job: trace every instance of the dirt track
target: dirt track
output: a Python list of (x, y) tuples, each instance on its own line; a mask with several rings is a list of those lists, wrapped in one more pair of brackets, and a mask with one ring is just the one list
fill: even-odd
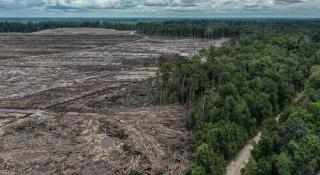
[[(231, 162), (227, 166), (225, 175), (241, 175), (241, 171), (246, 165), (248, 163), (251, 156), (251, 152), (253, 149), (255, 144), (257, 144), (261, 139), (262, 132), (261, 131), (245, 145)], [(293, 101), (294, 103), (300, 100), (303, 96), (305, 92), (303, 91), (299, 93)], [(275, 119), (278, 123), (283, 113), (282, 111), (281, 113), (276, 116)]]
[(80, 29), (57, 29), (28, 34), (0, 34), (0, 164), (0, 174), (99, 174), (154, 174), (158, 173), (171, 174), (180, 174), (190, 163), (190, 134), (186, 127), (186, 110), (180, 105), (158, 106), (153, 101), (153, 81), (155, 77), (159, 58), (162, 54), (169, 55), (176, 54), (189, 55), (199, 48), (211, 45), (221, 45), (225, 40), (214, 41), (195, 39), (176, 39), (150, 38), (137, 35), (132, 32), (122, 32), (110, 30)]
[(227, 166), (225, 175), (241, 175), (241, 171), (246, 165), (248, 163), (251, 156), (251, 152), (253, 148), (254, 144), (258, 143), (260, 141), (261, 137), (261, 132), (259, 132), (254, 138), (249, 141), (247, 145), (243, 148), (242, 149), (237, 155), (230, 163), (228, 166)]

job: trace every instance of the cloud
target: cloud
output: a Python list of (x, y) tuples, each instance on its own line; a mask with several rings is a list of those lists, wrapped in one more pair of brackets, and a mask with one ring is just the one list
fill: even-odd
[(134, 7), (137, 5), (133, 2), (135, 1), (125, 0), (47, 0), (45, 1), (44, 2), (44, 6), (48, 8), (52, 8), (59, 9), (59, 8), (66, 9), (68, 8), (73, 9), (77, 8), (80, 9), (117, 9)]
[(146, 6), (167, 6), (171, 3), (169, 1), (163, 0), (145, 0), (144, 2), (143, 0), (143, 5)]
[(308, 0), (275, 0), (275, 3), (282, 4), (286, 4), (299, 3), (308, 2)]
[(193, 11), (195, 14), (200, 13), (212, 14), (221, 13), (229, 14), (244, 13), (251, 13), (254, 11), (262, 13), (266, 13), (279, 14), (292, 12), (295, 13), (306, 13), (310, 10), (320, 9), (320, 0), (0, 0), (0, 11), (12, 11), (13, 14), (15, 9), (24, 9), (24, 11), (28, 11), (28, 9), (42, 9), (42, 11), (59, 10), (62, 12), (70, 10), (81, 11), (86, 11), (109, 10), (118, 9), (118, 13), (126, 13), (130, 11), (132, 13), (161, 13), (165, 14), (169, 11), (178, 11), (176, 12)]

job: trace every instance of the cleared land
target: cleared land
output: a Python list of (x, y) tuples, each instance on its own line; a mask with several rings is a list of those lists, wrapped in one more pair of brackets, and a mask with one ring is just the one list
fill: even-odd
[(159, 106), (153, 102), (153, 86), (158, 63), (158, 58), (162, 55), (171, 55), (175, 54), (190, 55), (198, 49), (212, 45), (220, 46), (225, 40), (215, 40), (151, 38), (137, 35), (132, 32), (122, 32), (110, 30), (92, 29), (56, 29), (27, 34), (16, 33), (12, 34), (0, 34), (0, 174), (57, 174), (61, 173), (68, 174), (152, 174), (160, 173), (169, 174), (180, 174), (190, 163), (190, 134), (186, 126), (186, 109), (178, 105)]

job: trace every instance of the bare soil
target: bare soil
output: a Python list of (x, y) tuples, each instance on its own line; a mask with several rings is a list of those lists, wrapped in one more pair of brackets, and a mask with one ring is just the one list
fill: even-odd
[(0, 34), (0, 174), (181, 174), (190, 164), (190, 132), (187, 128), (186, 109), (179, 105), (158, 106), (153, 100), (153, 89), (159, 57), (164, 54), (168, 55), (179, 54), (188, 56), (200, 48), (212, 45), (220, 46), (225, 40), (178, 39), (153, 38), (137, 35), (133, 32), (123, 32), (111, 30), (93, 29), (57, 29), (25, 34), (18, 33)]

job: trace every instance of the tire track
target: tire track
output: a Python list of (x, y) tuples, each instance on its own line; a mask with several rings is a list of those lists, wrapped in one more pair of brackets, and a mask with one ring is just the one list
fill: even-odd
[[(58, 53), (49, 54), (45, 54), (34, 56), (19, 57), (15, 58), (0, 60), (0, 64), (2, 62), (7, 62), (8, 60), (12, 61), (10, 60), (31, 59), (35, 59), (50, 55), (51, 56), (60, 56), (60, 55), (76, 53), (80, 51), (83, 52), (93, 51), (97, 49), (107, 49), (108, 47), (119, 46), (127, 44), (129, 44), (142, 41), (148, 38), (145, 37), (140, 35), (134, 34), (128, 34), (128, 36), (136, 36), (141, 38), (136, 40), (115, 44), (108, 45), (97, 47), (90, 48), (86, 49), (79, 49)], [(13, 68), (16, 65), (12, 65)], [(17, 66), (19, 66), (18, 64)]]
[(41, 109), (43, 110), (52, 110), (58, 107), (59, 106), (69, 104), (75, 102), (79, 100), (93, 96), (97, 94), (112, 90), (119, 89), (126, 87), (128, 87), (132, 85), (134, 85), (145, 82), (153, 80), (158, 78), (160, 77), (152, 77), (154, 78), (150, 78), (143, 80), (131, 83), (127, 83), (116, 87), (112, 87), (100, 89), (96, 91), (85, 94), (81, 96), (77, 97), (61, 102), (51, 105), (48, 106), (44, 108)]

